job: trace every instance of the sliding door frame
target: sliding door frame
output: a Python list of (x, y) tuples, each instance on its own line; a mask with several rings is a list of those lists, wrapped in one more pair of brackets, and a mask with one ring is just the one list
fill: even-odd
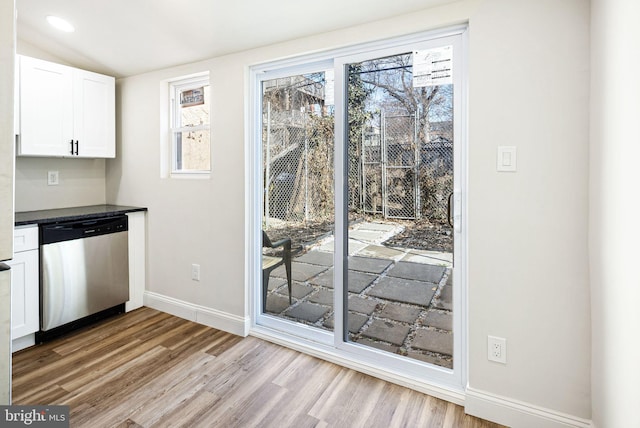
[[(245, 107), (246, 123), (245, 151), (246, 231), (245, 241), (246, 257), (245, 308), (251, 319), (249, 334), (269, 340), (330, 361), (460, 404), (464, 401), (464, 390), (467, 380), (467, 245), (466, 241), (467, 183), (467, 26), (463, 25), (436, 31), (427, 32), (292, 58), (249, 66), (248, 102)], [(335, 133), (336, 145), (334, 172), (335, 207), (334, 290), (334, 312), (346, 311), (344, 294), (336, 291), (346, 288), (347, 274), (345, 267), (347, 258), (348, 226), (345, 213), (347, 193), (346, 184), (346, 148), (345, 103), (346, 93), (345, 65), (361, 59), (374, 58), (382, 52), (393, 52), (417, 45), (449, 45), (454, 44), (454, 149), (456, 210), (455, 259), (453, 314), (454, 341), (453, 370), (440, 367), (348, 342), (342, 316), (334, 316), (334, 333), (330, 333), (263, 314), (261, 306), (261, 228), (263, 199), (262, 184), (262, 120), (261, 82), (275, 77), (307, 72), (333, 64), (335, 75)]]

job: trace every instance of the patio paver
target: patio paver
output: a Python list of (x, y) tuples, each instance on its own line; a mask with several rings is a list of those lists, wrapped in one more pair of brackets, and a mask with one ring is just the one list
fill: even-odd
[[(304, 282), (324, 271), (327, 270), (326, 266), (317, 265), (305, 263), (301, 263), (294, 261), (292, 264), (292, 279), (295, 281)], [(281, 278), (286, 278), (286, 272), (284, 266), (280, 266), (272, 272), (273, 276)]]
[(369, 274), (368, 273), (352, 271), (350, 270), (348, 273), (348, 291), (350, 292), (359, 294), (371, 284), (377, 277), (377, 275)]
[(381, 320), (375, 319), (367, 329), (362, 332), (362, 335), (371, 338), (391, 343), (398, 346), (402, 345), (410, 330), (410, 327)]
[(416, 280), (429, 282), (438, 284), (442, 278), (446, 270), (444, 267), (418, 263), (408, 262), (398, 262), (389, 271), (387, 275), (393, 277)]
[(309, 281), (312, 284), (329, 288), (333, 288), (333, 273), (334, 271), (332, 267)]
[[(360, 331), (364, 324), (368, 321), (368, 317), (360, 314), (349, 312), (347, 317), (348, 327), (349, 332), (354, 333), (354, 334)], [(334, 317), (332, 316), (324, 323), (325, 327), (332, 329), (334, 328)]]
[(266, 312), (278, 314), (290, 306), (288, 298), (277, 294), (270, 294), (267, 296), (266, 307)]
[[(292, 287), (292, 297), (299, 299), (303, 298), (309, 294), (314, 291), (314, 288), (297, 282), (293, 282)], [(278, 290), (277, 293), (284, 296), (288, 297), (288, 289), (286, 286)]]
[(452, 331), (453, 316), (451, 311), (446, 311), (429, 310), (426, 316), (424, 324), (428, 326), (434, 327), (443, 330)]
[(418, 250), (410, 249), (407, 253), (402, 259), (402, 261), (443, 266), (448, 267), (452, 267), (453, 261), (453, 253), (445, 253), (436, 251), (422, 250)]
[(286, 279), (270, 277), (268, 284), (268, 290), (273, 290), (287, 283)]
[(434, 306), (435, 308), (448, 310), (452, 310), (452, 298), (453, 294), (452, 290), (452, 286), (446, 284), (442, 289), (439, 298), (435, 300)]
[(369, 295), (403, 303), (413, 304), (427, 307), (432, 299), (435, 292), (436, 285), (431, 283), (406, 279), (389, 277), (384, 277), (368, 291)]
[(314, 323), (321, 319), (329, 310), (328, 308), (319, 305), (306, 302), (303, 302), (298, 305), (286, 311), (285, 314), (286, 316)]
[(349, 230), (349, 238), (361, 241), (370, 242), (376, 242), (380, 237), (380, 231), (361, 229), (357, 229), (355, 230)]
[(355, 296), (353, 296), (348, 298), (348, 307), (349, 311), (353, 311), (369, 315), (371, 315), (374, 311), (376, 309), (377, 303), (375, 300), (367, 299)]
[(369, 245), (361, 250), (358, 254), (358, 256), (363, 256), (375, 258), (380, 258), (397, 260), (402, 258), (405, 256), (405, 252), (401, 250), (389, 247), (378, 245)]
[(409, 323), (414, 323), (419, 316), (421, 311), (419, 308), (403, 306), (393, 303), (389, 303), (376, 315), (382, 318), (386, 318), (402, 322)]
[(380, 274), (392, 264), (392, 261), (385, 259), (371, 258), (367, 257), (351, 256), (348, 260), (348, 264), (349, 270), (351, 270), (369, 273), (373, 273)]
[(452, 355), (453, 349), (453, 342), (451, 333), (444, 333), (439, 331), (427, 329), (418, 329), (412, 342), (412, 347), (433, 352), (449, 355)]
[(309, 251), (303, 255), (294, 259), (294, 261), (299, 262), (330, 267), (333, 266), (334, 261), (334, 257), (333, 253), (326, 252), (320, 251)]
[(333, 305), (333, 298), (334, 300), (333, 290), (329, 290), (321, 289), (316, 293), (310, 296), (308, 299), (309, 302), (316, 303), (329, 306)]
[[(355, 254), (368, 245), (368, 243), (354, 240), (350, 239), (348, 242), (348, 250), (349, 254)], [(325, 242), (317, 248), (319, 251), (330, 252), (334, 252), (334, 240), (330, 239)]]
[[(377, 275), (370, 274), (362, 272), (350, 271), (348, 273), (348, 291), (355, 293), (360, 293), (374, 281), (377, 277)], [(310, 283), (329, 288), (333, 288), (333, 269), (329, 269), (328, 271), (324, 272), (317, 277), (311, 280)]]
[(383, 232), (390, 232), (398, 228), (398, 226), (394, 224), (388, 224), (372, 222), (365, 222), (358, 225), (358, 229), (363, 230), (367, 230)]

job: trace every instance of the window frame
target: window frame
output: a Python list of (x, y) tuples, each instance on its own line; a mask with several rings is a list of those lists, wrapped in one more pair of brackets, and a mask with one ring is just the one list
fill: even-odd
[[(179, 126), (179, 103), (178, 99), (179, 95), (182, 91), (203, 87), (209, 87), (209, 99), (211, 100), (211, 85), (208, 71), (175, 78), (168, 81), (168, 130), (167, 128), (169, 154), (168, 158), (168, 170), (170, 178), (209, 178), (212, 170), (211, 119), (211, 102), (209, 104), (209, 123), (207, 124), (192, 126)], [(195, 170), (179, 168), (178, 166), (181, 159), (181, 152), (177, 143), (177, 133), (202, 131), (204, 130), (209, 131), (209, 169), (205, 170)]]

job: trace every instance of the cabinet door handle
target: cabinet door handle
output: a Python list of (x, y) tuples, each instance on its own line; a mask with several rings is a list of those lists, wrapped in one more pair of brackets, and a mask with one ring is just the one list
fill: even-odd
[(76, 140), (75, 145), (75, 155), (78, 155), (78, 140)]
[(74, 156), (74, 142), (72, 139), (70, 142), (71, 148), (70, 152), (72, 156), (73, 154)]

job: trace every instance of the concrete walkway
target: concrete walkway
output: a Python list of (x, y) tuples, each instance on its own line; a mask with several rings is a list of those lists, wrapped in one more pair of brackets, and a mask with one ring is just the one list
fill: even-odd
[[(452, 324), (452, 253), (386, 247), (380, 244), (403, 229), (394, 223), (363, 222), (356, 225), (349, 230), (348, 285), (348, 315), (347, 320), (350, 340), (368, 346), (446, 367), (451, 368), (453, 343)], [(334, 321), (333, 294), (333, 237), (329, 237), (315, 244), (304, 254), (294, 259), (292, 268), (293, 286), (292, 294), (293, 304), (289, 305), (285, 269), (281, 267), (273, 271), (270, 278), (266, 309), (270, 314), (325, 329), (332, 329)]]

